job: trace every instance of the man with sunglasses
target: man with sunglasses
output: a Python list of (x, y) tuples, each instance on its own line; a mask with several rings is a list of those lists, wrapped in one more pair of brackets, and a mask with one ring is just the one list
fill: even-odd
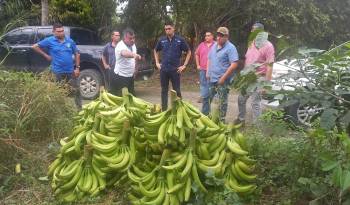
[(222, 123), (225, 121), (226, 111), (227, 113), (228, 102), (229, 84), (232, 79), (234, 72), (238, 66), (238, 62), (239, 58), (236, 47), (229, 41), (229, 30), (225, 27), (219, 27), (217, 31), (217, 40), (211, 49), (209, 53), (208, 62), (207, 77), (209, 81), (210, 102), (213, 100), (214, 96), (218, 95), (219, 103), (219, 119)]
[[(177, 92), (177, 96), (181, 98), (180, 83), (180, 76), (187, 66), (191, 56), (191, 52), (188, 45), (184, 39), (180, 36), (175, 33), (175, 28), (172, 22), (166, 22), (164, 28), (166, 35), (160, 38), (156, 45), (154, 51), (154, 55), (156, 63), (156, 67), (160, 70), (161, 92), (162, 110), (166, 110), (168, 106), (168, 97), (169, 81), (171, 81), (173, 89)], [(183, 52), (187, 52), (185, 61), (183, 65), (180, 65), (181, 56)], [(160, 51), (162, 53), (161, 64), (160, 61)]]
[(120, 40), (120, 35), (119, 31), (116, 31), (116, 30), (112, 32), (111, 38), (111, 42), (108, 42), (105, 46), (103, 50), (102, 57), (102, 62), (105, 69), (105, 85), (108, 91), (110, 91), (110, 83), (111, 79), (109, 78), (114, 74), (112, 73), (115, 66), (115, 60), (116, 62), (115, 55), (115, 48), (117, 44)]
[(199, 45), (195, 53), (195, 58), (198, 71), (199, 69), (200, 88), (200, 92), (202, 104), (202, 113), (206, 115), (210, 114), (209, 113), (210, 106), (209, 101), (209, 83), (207, 80), (206, 75), (208, 58), (208, 54), (210, 50), (214, 44), (214, 35), (209, 31), (208, 30), (205, 34), (205, 40), (199, 44)]

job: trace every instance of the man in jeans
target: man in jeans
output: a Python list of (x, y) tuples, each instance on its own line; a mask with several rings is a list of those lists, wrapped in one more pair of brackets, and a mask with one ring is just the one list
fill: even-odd
[[(272, 43), (265, 39), (262, 45), (257, 45), (255, 41), (252, 42), (247, 51), (245, 57), (245, 66), (253, 64), (263, 64), (258, 68), (257, 68), (256, 72), (259, 81), (270, 81), (272, 78), (272, 65), (274, 61), (275, 57), (275, 51)], [(236, 120), (235, 119), (235, 124), (245, 124), (246, 106), (247, 99), (251, 96), (252, 98), (252, 103), (253, 123), (256, 123), (257, 119), (261, 113), (260, 102), (261, 104), (261, 95), (264, 90), (255, 90), (254, 92), (245, 94), (246, 95), (240, 94), (238, 98), (238, 104), (239, 114)], [(260, 23), (255, 23), (252, 28), (251, 33), (258, 29), (262, 31), (264, 30), (264, 25)]]
[(137, 50), (135, 44), (135, 34), (133, 30), (128, 28), (123, 31), (123, 40), (118, 43), (115, 49), (115, 56), (116, 62), (115, 64), (113, 76), (111, 76), (111, 83), (112, 81), (111, 89), (111, 93), (120, 96), (122, 95), (122, 88), (126, 87), (131, 94), (135, 95), (134, 86), (134, 76), (136, 72), (136, 60), (141, 60), (141, 56), (137, 54)]
[(208, 116), (210, 108), (209, 99), (209, 83), (207, 80), (206, 75), (208, 58), (208, 54), (210, 50), (214, 44), (214, 37), (212, 33), (210, 32), (206, 32), (205, 35), (205, 41), (199, 44), (199, 45), (195, 53), (196, 64), (199, 71), (200, 76), (200, 92), (202, 100), (202, 113)]
[[(181, 97), (180, 84), (180, 75), (185, 69), (188, 64), (189, 60), (191, 56), (191, 52), (185, 40), (180, 36), (175, 34), (175, 28), (172, 22), (166, 22), (164, 28), (166, 36), (161, 37), (157, 43), (154, 50), (154, 54), (156, 63), (156, 67), (160, 70), (161, 90), (162, 111), (166, 110), (168, 106), (168, 99), (169, 79), (172, 83), (172, 87), (176, 92), (178, 97)], [(187, 52), (186, 57), (184, 64), (181, 67), (180, 64), (181, 57), (183, 52)], [(162, 58), (160, 64), (160, 52), (162, 52)]]
[(209, 53), (208, 62), (207, 77), (209, 81), (210, 103), (213, 100), (214, 96), (218, 95), (219, 101), (219, 119), (222, 123), (225, 121), (226, 111), (227, 113), (228, 102), (229, 84), (233, 76), (234, 72), (238, 66), (238, 62), (239, 58), (236, 48), (228, 39), (229, 35), (229, 30), (225, 27), (220, 27), (217, 31), (217, 42), (213, 46)]
[(119, 31), (113, 31), (111, 37), (111, 42), (110, 42), (106, 44), (103, 50), (102, 57), (102, 62), (105, 69), (105, 78), (106, 76), (105, 84), (108, 91), (110, 92), (110, 83), (111, 79), (110, 78), (114, 69), (115, 65), (115, 48), (117, 44), (120, 40), (120, 35)]
[[(55, 35), (46, 38), (36, 44), (33, 45), (32, 48), (46, 59), (51, 62), (51, 68), (56, 78), (56, 81), (59, 82), (68, 83), (72, 88), (73, 93), (75, 97), (75, 103), (79, 111), (82, 107), (82, 102), (79, 87), (78, 79), (80, 72), (80, 55), (75, 43), (71, 38), (65, 36), (64, 31), (64, 27), (60, 24), (53, 24), (53, 34)], [(72, 56), (74, 55), (75, 62), (75, 69), (73, 60)]]

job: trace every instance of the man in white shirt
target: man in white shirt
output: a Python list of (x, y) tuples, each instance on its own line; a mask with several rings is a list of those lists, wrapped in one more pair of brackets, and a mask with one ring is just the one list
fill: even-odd
[(115, 65), (114, 71), (114, 75), (112, 79), (111, 93), (116, 95), (121, 96), (121, 92), (122, 88), (127, 87), (129, 92), (135, 95), (134, 88), (134, 76), (136, 71), (135, 66), (136, 60), (141, 60), (141, 56), (137, 54), (137, 50), (135, 44), (135, 34), (133, 30), (128, 28), (123, 31), (123, 40), (118, 43), (115, 49), (116, 60)]

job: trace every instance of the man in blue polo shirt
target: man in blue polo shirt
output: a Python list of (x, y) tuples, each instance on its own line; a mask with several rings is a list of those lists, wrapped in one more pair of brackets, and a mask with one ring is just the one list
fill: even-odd
[[(67, 83), (71, 86), (75, 99), (76, 106), (80, 110), (82, 106), (80, 91), (79, 90), (78, 79), (80, 71), (80, 55), (75, 43), (71, 38), (65, 36), (64, 31), (64, 27), (60, 24), (53, 24), (53, 34), (55, 35), (46, 38), (36, 44), (33, 45), (32, 48), (46, 59), (51, 62), (51, 69), (55, 76), (57, 82)], [(75, 68), (74, 70), (73, 54), (75, 57)]]
[[(180, 76), (187, 66), (191, 56), (191, 52), (188, 45), (184, 39), (180, 36), (175, 34), (175, 30), (174, 26), (172, 22), (167, 22), (164, 27), (166, 35), (160, 38), (154, 50), (154, 54), (156, 62), (156, 66), (160, 71), (161, 88), (161, 92), (162, 110), (166, 110), (168, 106), (168, 99), (169, 79), (172, 84), (172, 88), (177, 92), (177, 96), (181, 98), (180, 83)], [(180, 63), (181, 57), (183, 52), (187, 52), (186, 58), (184, 63), (181, 67)], [(160, 62), (160, 53), (162, 50), (162, 54), (161, 63)]]
[[(219, 117), (220, 121), (224, 122), (227, 110), (228, 102), (229, 84), (238, 65), (239, 57), (235, 46), (228, 40), (229, 34), (229, 30), (225, 27), (220, 27), (217, 31), (217, 41), (212, 47), (209, 53), (208, 57), (208, 61), (207, 78), (209, 79), (209, 83), (210, 103), (216, 94), (219, 99)], [(207, 98), (202, 100), (208, 100)]]

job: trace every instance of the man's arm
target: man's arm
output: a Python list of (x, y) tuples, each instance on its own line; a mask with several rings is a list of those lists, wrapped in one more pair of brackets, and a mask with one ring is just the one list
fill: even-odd
[(103, 64), (103, 65), (105, 69), (110, 69), (110, 65), (108, 64), (105, 56), (103, 54), (101, 59)]
[(110, 66), (107, 61), (106, 57), (108, 54), (108, 49), (106, 45), (103, 50), (102, 57), (101, 59), (104, 67), (106, 69), (110, 69)]
[(38, 44), (34, 44), (32, 47), (32, 49), (44, 57), (47, 61), (51, 61), (52, 57), (51, 59), (51, 56), (50, 56), (41, 49)]
[(158, 69), (159, 71), (161, 69), (161, 65), (159, 59), (160, 53), (158, 50), (157, 52), (155, 48), (154, 51), (154, 57), (156, 62), (156, 66)]
[(122, 50), (121, 52), (121, 56), (125, 57), (126, 58), (135, 58), (137, 60), (141, 60), (141, 56), (137, 54), (127, 50)]
[(223, 85), (227, 78), (231, 76), (234, 71), (238, 66), (238, 63), (237, 62), (233, 62), (226, 71), (223, 76), (219, 79), (218, 83), (219, 85)]
[(207, 62), (206, 75), (207, 80), (209, 80), (210, 79), (209, 74), (210, 61), (208, 58)]
[(265, 51), (265, 55), (266, 61), (265, 65), (267, 69), (266, 72), (265, 76), (267, 81), (268, 81), (272, 80), (273, 64), (273, 63), (275, 60), (275, 50), (272, 44), (269, 42), (267, 49)]
[(197, 52), (195, 54), (195, 58), (197, 69), (200, 69), (199, 56)]
[(79, 70), (80, 66), (80, 53), (76, 52), (75, 55), (75, 64), (77, 69)]
[(271, 63), (266, 65), (267, 69), (266, 74), (266, 79), (267, 81), (271, 81), (272, 79), (272, 72), (273, 70), (272, 65), (274, 64)]
[(181, 65), (178, 69), (178, 73), (184, 72), (182, 71), (185, 70), (186, 66), (187, 66), (191, 56), (191, 50), (188, 50), (186, 56), (185, 61), (182, 67)]
[(200, 61), (199, 50), (200, 44), (195, 52), (195, 60), (198, 71), (200, 68)]
[(80, 54), (81, 53), (77, 52), (73, 55), (75, 55), (75, 66), (76, 66), (74, 71), (74, 75), (77, 77), (79, 76), (80, 72)]

